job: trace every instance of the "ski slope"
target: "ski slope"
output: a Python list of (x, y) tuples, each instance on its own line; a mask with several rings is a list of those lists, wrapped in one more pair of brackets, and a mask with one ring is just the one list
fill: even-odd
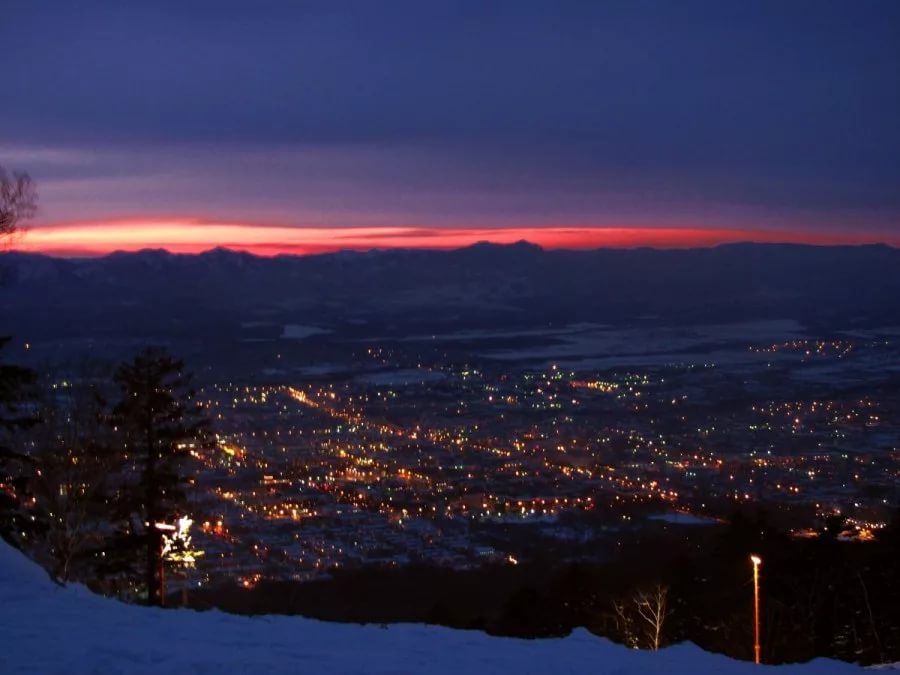
[[(39, 567), (0, 540), (0, 673), (80, 674), (128, 673), (153, 675), (259, 673), (417, 675), (503, 674), (666, 675), (684, 674), (759, 675), (761, 667), (705, 652), (689, 643), (654, 652), (633, 651), (579, 629), (566, 638), (529, 640), (492, 637), (483, 633), (412, 624), (390, 626), (339, 624), (285, 616), (241, 617), (214, 611), (164, 610), (129, 605), (94, 595), (81, 586), (59, 587)], [(834, 661), (819, 660), (806, 664), (762, 669), (780, 675), (837, 675), (866, 672), (859, 667)]]

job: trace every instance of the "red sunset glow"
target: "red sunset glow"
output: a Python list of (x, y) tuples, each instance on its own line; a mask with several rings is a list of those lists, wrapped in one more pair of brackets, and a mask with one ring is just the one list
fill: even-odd
[(779, 231), (756, 229), (741, 229), (610, 227), (454, 228), (374, 227), (322, 228), (203, 222), (189, 219), (148, 220), (133, 219), (113, 222), (86, 222), (37, 226), (24, 233), (14, 244), (17, 250), (67, 256), (103, 255), (117, 250), (132, 251), (149, 248), (162, 248), (174, 253), (196, 253), (220, 246), (262, 255), (325, 253), (341, 250), (364, 250), (380, 248), (420, 248), (443, 249), (463, 247), (482, 241), (504, 244), (525, 240), (547, 248), (649, 247), (668, 248), (702, 247), (734, 242), (802, 243), (828, 245), (877, 243), (900, 244), (900, 237), (877, 232), (812, 232), (807, 230)]

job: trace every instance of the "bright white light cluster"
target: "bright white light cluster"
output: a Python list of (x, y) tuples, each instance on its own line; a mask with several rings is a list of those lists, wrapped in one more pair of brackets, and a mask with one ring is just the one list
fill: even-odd
[(194, 568), (197, 558), (203, 556), (204, 552), (192, 548), (192, 538), (190, 532), (193, 521), (189, 516), (183, 516), (178, 519), (175, 525), (162, 528), (170, 531), (172, 535), (162, 534), (162, 556), (164, 560), (173, 562), (187, 568)]

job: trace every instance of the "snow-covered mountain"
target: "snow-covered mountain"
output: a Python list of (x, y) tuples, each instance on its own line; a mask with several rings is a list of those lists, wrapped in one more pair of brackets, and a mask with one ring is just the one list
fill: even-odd
[[(17, 551), (0, 542), (0, 673), (79, 674), (127, 673), (132, 674), (207, 673), (211, 675), (238, 673), (382, 674), (389, 675), (527, 674), (644, 675), (757, 674), (760, 667), (704, 652), (694, 645), (682, 644), (656, 652), (637, 652), (579, 630), (563, 639), (524, 640), (492, 637), (482, 633), (419, 625), (347, 625), (283, 616), (241, 617), (213, 611), (162, 610), (128, 605), (94, 595), (79, 586), (61, 587), (54, 584), (43, 571)], [(838, 675), (865, 672), (859, 667), (835, 661), (819, 660), (806, 664), (766, 669), (779, 675)]]
[(18, 253), (0, 254), (0, 265), (10, 281), (0, 292), (0, 308), (73, 307), (84, 310), (121, 308), (140, 303), (167, 308), (202, 307), (228, 312), (254, 310), (356, 310), (385, 315), (404, 315), (411, 311), (504, 311), (512, 315), (537, 313), (542, 321), (561, 312), (578, 319), (603, 320), (654, 315), (681, 316), (685, 314), (717, 317), (738, 313), (743, 320), (781, 316), (849, 314), (855, 316), (900, 310), (900, 249), (883, 246), (831, 247), (744, 244), (692, 250), (602, 249), (587, 251), (543, 250), (525, 242), (508, 246), (481, 244), (453, 251), (405, 250), (266, 258), (220, 249), (197, 255), (173, 255), (157, 249), (90, 259), (64, 259)]

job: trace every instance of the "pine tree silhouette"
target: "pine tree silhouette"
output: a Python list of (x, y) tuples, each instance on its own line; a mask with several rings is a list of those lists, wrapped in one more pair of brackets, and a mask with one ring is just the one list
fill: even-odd
[(191, 401), (190, 375), (185, 372), (183, 363), (160, 349), (150, 348), (140, 353), (131, 361), (120, 366), (115, 376), (121, 396), (112, 413), (112, 420), (121, 434), (122, 477), (113, 506), (117, 513), (119, 526), (109, 545), (110, 564), (126, 568), (132, 551), (143, 551), (142, 569), (148, 604), (162, 604), (162, 531), (157, 525), (171, 522), (184, 510), (185, 488), (189, 477), (184, 468), (191, 446), (206, 443), (208, 423), (200, 408)]

